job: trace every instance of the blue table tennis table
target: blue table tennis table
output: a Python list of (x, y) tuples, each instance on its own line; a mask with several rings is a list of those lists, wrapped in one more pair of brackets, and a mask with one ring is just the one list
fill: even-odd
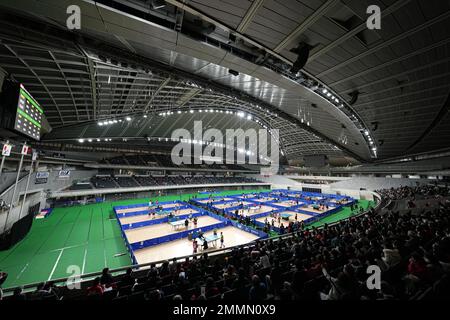
[(221, 236), (212, 234), (213, 235), (205, 236), (204, 235), (200, 238), (197, 234), (193, 236), (195, 237), (193, 238), (197, 238), (201, 239), (203, 242), (205, 239), (208, 244), (211, 243), (212, 246), (217, 247), (217, 240), (219, 240)]
[(169, 223), (173, 228), (175, 230), (179, 229), (180, 227), (183, 228), (185, 227), (185, 220), (176, 220), (172, 221), (169, 221)]
[(206, 240), (208, 244), (210, 243), (213, 245), (211, 246), (217, 247), (217, 240), (221, 239), (219, 235), (216, 235), (212, 234), (214, 235), (204, 236), (204, 240)]
[(280, 215), (282, 219), (289, 220), (289, 218), (291, 215), (292, 214), (286, 213), (281, 213)]

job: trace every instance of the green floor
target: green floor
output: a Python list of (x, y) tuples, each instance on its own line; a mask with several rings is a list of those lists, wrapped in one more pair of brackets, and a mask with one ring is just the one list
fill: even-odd
[[(136, 199), (55, 209), (47, 219), (34, 220), (31, 230), (23, 240), (7, 251), (0, 251), (0, 270), (9, 274), (3, 288), (67, 277), (72, 274), (67, 273), (67, 268), (72, 265), (78, 266), (83, 274), (98, 271), (107, 266), (111, 269), (129, 265), (131, 261), (128, 255), (123, 255), (127, 250), (121, 235), (119, 226), (113, 214), (113, 206), (137, 203), (148, 202), (148, 198), (144, 199)], [(158, 201), (188, 200), (193, 194), (158, 197)], [(226, 191), (220, 193), (224, 195), (255, 192), (253, 189), (246, 191)], [(198, 197), (207, 197), (207, 195), (198, 195)]]
[[(333, 223), (337, 221), (351, 217), (352, 215), (356, 215), (357, 213), (353, 213), (350, 207), (343, 207), (343, 208), (334, 214), (331, 215), (323, 218), (309, 225), (308, 227), (319, 227), (325, 224), (326, 223), (328, 224)], [(362, 208), (366, 209), (370, 206), (371, 206), (375, 205), (373, 201), (363, 200), (358, 200), (358, 205), (364, 207)]]
[[(112, 206), (146, 202), (149, 198), (144, 198), (65, 208), (57, 208), (47, 219), (35, 220), (29, 233), (23, 240), (7, 251), (0, 251), (0, 270), (7, 272), (9, 276), (4, 284), (3, 288), (60, 278), (68, 277), (67, 268), (73, 265), (78, 266), (83, 273), (97, 272), (107, 265), (111, 269), (129, 265), (131, 262), (130, 257), (126, 254), (127, 250), (120, 233), (120, 228), (113, 214)], [(349, 208), (345, 208), (337, 213), (313, 224), (317, 226), (349, 217), (351, 213)], [(158, 201), (187, 200), (194, 195), (191, 194), (159, 197)], [(229, 191), (219, 192), (224, 196), (239, 193), (247, 193), (256, 192), (253, 190), (245, 191)], [(359, 201), (365, 207), (369, 206), (369, 201)], [(207, 195), (198, 195), (198, 197), (207, 197)]]

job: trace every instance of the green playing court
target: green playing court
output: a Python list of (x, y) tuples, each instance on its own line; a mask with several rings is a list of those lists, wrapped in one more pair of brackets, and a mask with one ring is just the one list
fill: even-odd
[[(68, 267), (76, 265), (83, 274), (99, 271), (106, 266), (112, 269), (126, 266), (132, 263), (121, 235), (120, 228), (114, 216), (112, 208), (118, 205), (124, 205), (147, 202), (149, 198), (145, 198), (62, 208), (56, 208), (48, 218), (35, 220), (29, 233), (23, 240), (7, 251), (0, 251), (0, 270), (7, 272), (9, 275), (3, 287), (6, 288), (14, 286), (68, 277)], [(350, 209), (346, 207), (340, 211), (315, 223), (316, 226), (346, 218), (351, 215)], [(187, 200), (195, 194), (177, 195), (158, 197), (158, 201)], [(254, 190), (228, 191), (219, 192), (223, 196), (240, 193), (248, 193), (259, 192)], [(359, 203), (366, 208), (371, 203), (363, 200)], [(196, 194), (199, 198), (208, 196)]]
[[(77, 265), (83, 274), (87, 273), (96, 272), (107, 266), (112, 269), (129, 265), (131, 261), (124, 242), (121, 236), (120, 228), (114, 216), (112, 208), (118, 205), (126, 205), (136, 203), (149, 202), (148, 198), (94, 204), (64, 208), (56, 208), (48, 218), (35, 220), (29, 233), (23, 240), (8, 250), (0, 252), (0, 270), (7, 272), (9, 276), (3, 286), (4, 288), (66, 277), (72, 275), (66, 271), (69, 266)], [(162, 201), (187, 200), (195, 194), (185, 194), (181, 195), (165, 196), (151, 199)], [(224, 191), (219, 193), (224, 196), (239, 193), (247, 193), (256, 192), (254, 189), (244, 191)], [(199, 198), (209, 196), (196, 194)]]
[[(329, 216), (323, 218), (309, 225), (309, 227), (318, 227), (322, 226), (327, 223), (328, 224), (330, 224), (336, 222), (340, 220), (349, 218), (353, 215), (355, 215), (358, 213), (352, 211), (349, 207), (343, 207), (342, 209), (335, 213)], [(365, 209), (369, 208), (375, 204), (374, 201), (362, 200), (358, 200), (358, 205), (361, 206)]]

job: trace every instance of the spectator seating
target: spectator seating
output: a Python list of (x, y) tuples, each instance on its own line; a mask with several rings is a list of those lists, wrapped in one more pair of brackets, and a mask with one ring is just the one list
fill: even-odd
[[(166, 261), (158, 265), (153, 264), (145, 270), (133, 271), (129, 269), (126, 275), (112, 276), (107, 269), (93, 282), (85, 282), (80, 290), (67, 290), (49, 283), (40, 285), (38, 291), (26, 295), (26, 299), (59, 299), (64, 295), (64, 299), (125, 300), (208, 300), (212, 301), (227, 300), (362, 300), (421, 300), (450, 298), (450, 203), (443, 201), (439, 206), (416, 216), (408, 214), (400, 215), (387, 209), (381, 214), (372, 209), (364, 214), (318, 229), (301, 230), (285, 236), (240, 246), (222, 254), (210, 256), (206, 253), (187, 258), (183, 261)], [(371, 265), (377, 265), (381, 271), (381, 288), (372, 290), (367, 285), (367, 268)], [(390, 190), (390, 194), (403, 194), (405, 190)], [(427, 192), (431, 189), (419, 189), (413, 192)], [(110, 291), (104, 292), (103, 287), (111, 287)], [(441, 194), (449, 191), (439, 190)], [(206, 290), (201, 292), (203, 285)]]

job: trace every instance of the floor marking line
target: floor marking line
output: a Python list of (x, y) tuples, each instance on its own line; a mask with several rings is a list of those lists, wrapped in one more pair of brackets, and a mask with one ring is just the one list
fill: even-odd
[(87, 246), (84, 253), (83, 263), (82, 267), (81, 274), (84, 274), (85, 267), (87, 254), (87, 249), (88, 251)]
[(16, 279), (19, 279), (22, 274), (29, 265), (29, 262), (27, 262), (27, 263), (17, 276)]
[(77, 245), (69, 246), (61, 248), (55, 249), (48, 252), (54, 252), (62, 250), (69, 249), (77, 247), (83, 246), (88, 244), (88, 242), (85, 242)]
[(55, 271), (61, 257), (63, 252), (64, 252), (64, 250), (63, 248), (60, 252), (51, 272), (47, 281), (50, 281)]

